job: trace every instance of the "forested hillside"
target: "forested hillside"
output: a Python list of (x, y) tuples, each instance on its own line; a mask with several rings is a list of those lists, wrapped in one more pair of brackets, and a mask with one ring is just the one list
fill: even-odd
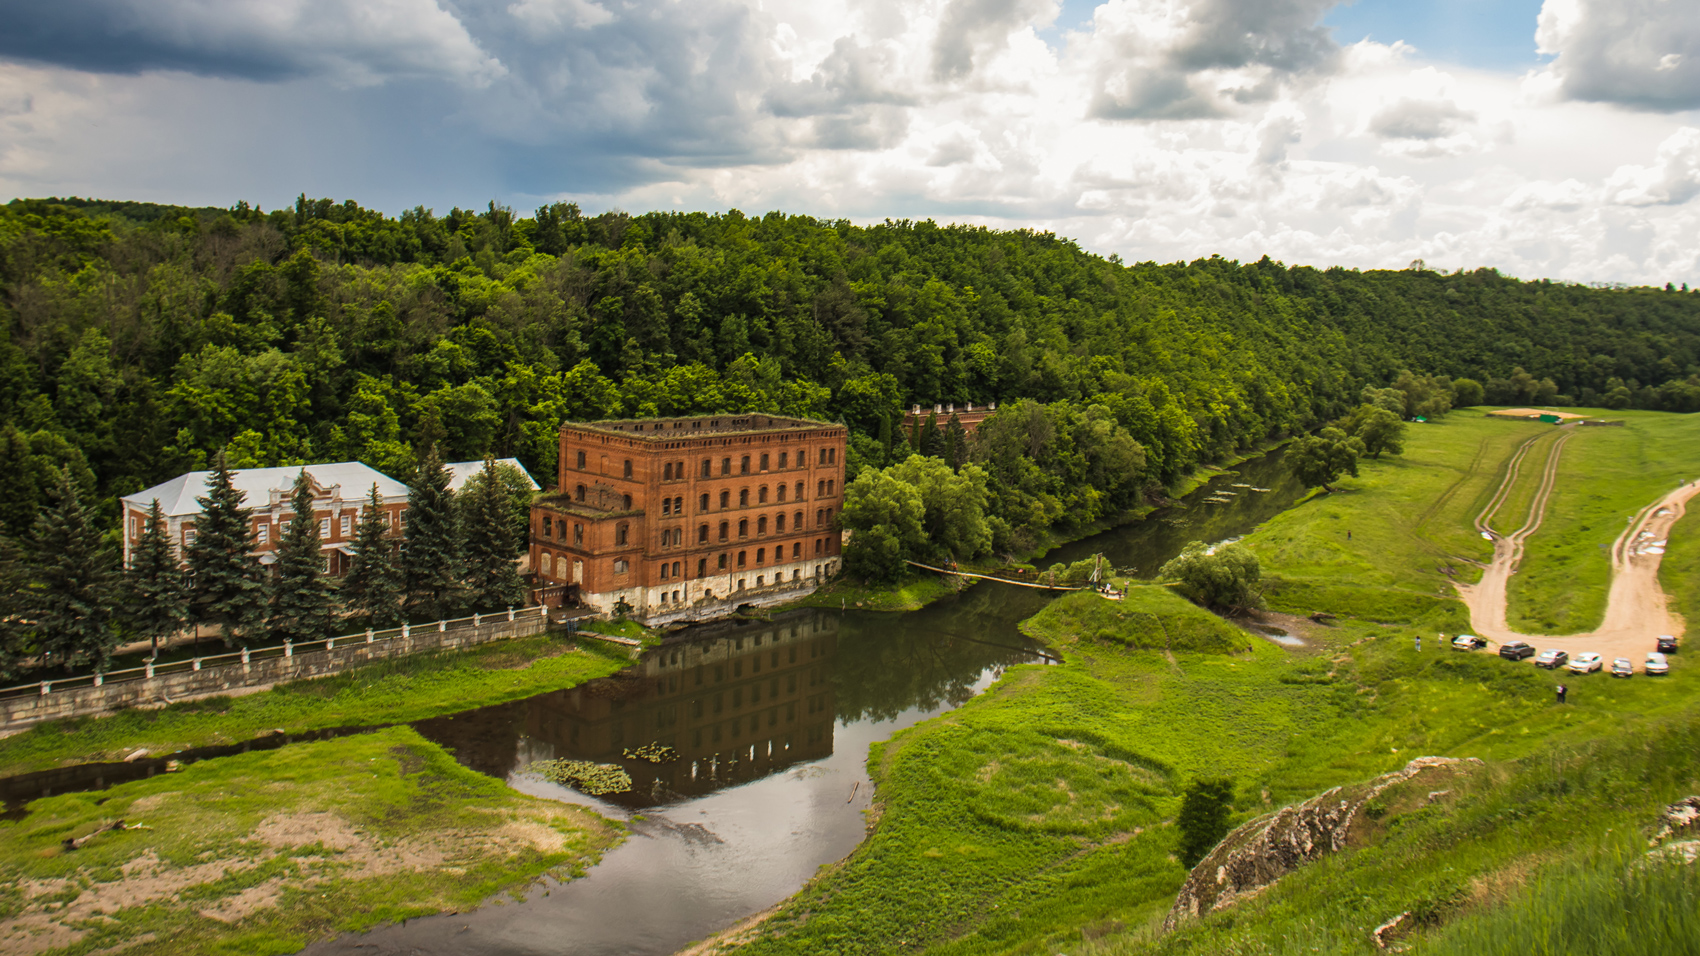
[[(1604, 289), (1507, 279), (1488, 269), (1450, 275), (1421, 270), (1363, 272), (1210, 259), (1165, 265), (1101, 259), (1054, 235), (902, 221), (867, 227), (803, 216), (682, 213), (582, 215), (574, 205), (552, 205), (525, 219), (502, 207), (389, 217), (353, 204), (301, 199), (292, 210), (199, 209), (77, 200), (16, 201), (0, 209), (0, 400), (6, 480), (0, 531), (23, 534), (65, 465), (109, 509), (113, 498), (206, 463), (222, 447), (234, 466), (355, 458), (403, 478), (433, 441), (452, 459), (516, 455), (547, 482), (562, 419), (763, 409), (846, 421), (854, 432), (851, 469), (898, 460), (896, 419), (910, 402), (1043, 402), (1056, 429), (1029, 450), (1059, 488), (1110, 463), (1144, 463), (1141, 479), (1162, 481), (1270, 435), (1308, 427), (1349, 411), (1365, 385), (1386, 385), (1400, 370), (1480, 380), (1490, 401), (1700, 410), (1700, 295), (1662, 289)], [(1118, 443), (1110, 460), (1092, 443)], [(1049, 516), (1075, 508), (1059, 498)]]

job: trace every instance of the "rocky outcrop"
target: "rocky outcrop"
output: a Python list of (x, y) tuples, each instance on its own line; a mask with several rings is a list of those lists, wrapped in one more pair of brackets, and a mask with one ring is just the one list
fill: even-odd
[[(1303, 864), (1346, 847), (1352, 829), (1365, 805), (1395, 786), (1423, 776), (1422, 786), (1438, 783), (1482, 763), (1474, 758), (1418, 757), (1401, 769), (1362, 784), (1335, 788), (1299, 804), (1259, 817), (1234, 830), (1192, 870), (1163, 926), (1166, 930), (1255, 894)], [(1430, 801), (1446, 794), (1446, 790), (1430, 791)]]
[[(1700, 832), (1700, 796), (1692, 795), (1666, 807), (1658, 823), (1658, 829), (1648, 842), (1654, 853), (1690, 863), (1700, 860), (1700, 839), (1691, 839)], [(1692, 838), (1673, 842), (1666, 842), (1677, 836), (1686, 836)]]

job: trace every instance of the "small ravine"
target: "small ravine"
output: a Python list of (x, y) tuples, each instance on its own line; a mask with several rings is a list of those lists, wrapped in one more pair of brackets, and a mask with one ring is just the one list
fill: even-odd
[[(811, 609), (781, 614), (769, 622), (704, 626), (682, 632), (620, 674), (571, 689), (416, 723), (418, 732), (451, 750), (461, 763), (534, 795), (584, 804), (630, 825), (631, 836), (580, 879), (530, 886), (519, 903), (506, 900), (466, 913), (425, 918), (313, 945), (306, 954), (575, 954), (667, 954), (774, 905), (798, 890), (821, 866), (846, 857), (865, 836), (865, 813), (874, 795), (865, 768), (869, 745), (978, 695), (1014, 664), (1046, 660), (1017, 627), (1052, 598), (1042, 590), (987, 583), (906, 614)], [(1043, 562), (1070, 562), (1101, 552), (1118, 568), (1147, 578), (1191, 540), (1218, 541), (1241, 536), (1303, 496), (1275, 452), (1248, 461), (1150, 518), (1056, 549)], [(0, 781), (9, 810), (48, 792), (97, 789), (161, 771), (145, 763), (86, 765)], [(621, 764), (633, 777), (633, 791), (599, 800), (544, 780), (526, 768), (555, 757)], [(274, 738), (173, 757), (190, 760), (370, 728), (341, 728), (298, 737)], [(679, 756), (659, 765), (623, 755), (650, 742), (671, 746)]]

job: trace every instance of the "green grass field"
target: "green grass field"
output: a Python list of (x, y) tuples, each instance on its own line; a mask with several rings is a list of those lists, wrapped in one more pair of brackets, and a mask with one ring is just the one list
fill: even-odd
[[(501, 782), (458, 766), (444, 751), (405, 727), (190, 764), (182, 770), (92, 793), (67, 794), (35, 801), (22, 821), (0, 821), (0, 951), (109, 952), (140, 943), (146, 952), (276, 954), (295, 952), (311, 941), (395, 920), (477, 906), (494, 894), (551, 873), (578, 874), (620, 837), (621, 829), (578, 807), (519, 794)], [(113, 819), (147, 827), (100, 833), (79, 849), (63, 849), (64, 839), (88, 836)]]
[[(1244, 540), (1261, 558), (1275, 607), (1339, 614), (1338, 625), (1309, 627), (1305, 647), (1291, 650), (1232, 627), (1158, 588), (1135, 587), (1122, 605), (1083, 592), (1059, 599), (1023, 627), (1065, 657), (1063, 665), (1015, 667), (987, 694), (876, 746), (869, 760), (880, 798), (876, 829), (850, 859), (826, 871), (764, 924), (743, 948), (753, 953), (1115, 954), (1376, 952), (1368, 931), (1404, 910), (1419, 917), (1403, 943), (1418, 953), (1513, 952), (1520, 925), (1536, 940), (1574, 940), (1577, 952), (1607, 952), (1632, 929), (1642, 938), (1622, 953), (1689, 952), (1700, 881), (1671, 869), (1629, 879), (1620, 863), (1663, 804), (1700, 789), (1700, 702), (1686, 685), (1697, 673), (1679, 654), (1669, 679), (1572, 678), (1569, 705), (1553, 702), (1554, 676), (1524, 663), (1436, 647), (1433, 634), (1468, 626), (1451, 581), (1472, 581), (1491, 550), (1470, 522), (1492, 496), (1516, 445), (1535, 437), (1523, 475), (1538, 480), (1552, 426), (1491, 420), (1471, 410), (1412, 429), (1406, 455), (1364, 463), (1362, 475), (1281, 515)], [(1445, 801), (1391, 809), (1363, 844), (1295, 872), (1256, 898), (1165, 936), (1159, 926), (1187, 872), (1173, 857), (1178, 793), (1191, 778), (1224, 775), (1235, 781), (1235, 821), (1403, 766), (1412, 757), (1435, 754), (1485, 760)], [(1691, 418), (1629, 415), (1625, 429), (1593, 429), (1570, 440), (1578, 475), (1564, 500), (1646, 504), (1663, 480), (1657, 473), (1629, 482), (1606, 461), (1668, 441), (1679, 455)], [(1605, 914), (1584, 934), (1565, 905), (1616, 906), (1639, 893), (1649, 916)], [(1695, 590), (1700, 546), (1679, 546), (1674, 532), (1666, 581)], [(1558, 539), (1537, 561), (1542, 568), (1587, 554), (1588, 543), (1565, 545), (1588, 518), (1565, 516)], [(1494, 523), (1507, 532), (1523, 524), (1521, 515)]]
[(108, 716), (48, 722), (0, 741), (0, 775), (10, 775), (74, 763), (119, 759), (140, 747), (160, 755), (192, 747), (239, 742), (279, 729), (294, 732), (341, 726), (367, 726), (405, 722), (528, 697), (613, 673), (630, 662), (624, 657), (587, 641), (585, 649), (550, 635), (487, 644), (468, 651), (416, 656), (376, 662), (332, 676), (277, 686), (269, 691), (237, 697), (211, 697), (155, 709), (122, 711)]

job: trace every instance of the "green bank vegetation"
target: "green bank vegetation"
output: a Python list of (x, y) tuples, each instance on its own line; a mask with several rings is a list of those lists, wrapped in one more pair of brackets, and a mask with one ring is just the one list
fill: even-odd
[[(1450, 587), (1490, 551), (1469, 523), (1498, 486), (1500, 466), (1521, 442), (1554, 434), (1549, 426), (1454, 414), (1443, 425), (1411, 427), (1403, 456), (1364, 461), (1361, 475), (1269, 522), (1243, 542), (1263, 563), (1265, 593), (1274, 607), (1338, 614), (1334, 626), (1289, 621), (1306, 645), (1288, 650), (1204, 612), (1162, 588), (1134, 585), (1123, 603), (1082, 592), (1060, 598), (1023, 626), (1066, 659), (1061, 665), (1016, 667), (987, 694), (875, 747), (869, 761), (882, 801), (868, 842), (767, 920), (743, 950), (753, 953), (1115, 954), (1376, 952), (1370, 930), (1404, 911), (1413, 914), (1399, 940), (1419, 953), (1512, 952), (1521, 925), (1533, 940), (1573, 939), (1577, 952), (1665, 953), (1690, 944), (1700, 888), (1691, 868), (1629, 869), (1662, 805), (1700, 789), (1700, 705), (1687, 690), (1695, 670), (1678, 654), (1670, 680), (1573, 678), (1569, 705), (1554, 703), (1554, 676), (1522, 663), (1435, 647), (1432, 634), (1468, 626)], [(1442, 798), (1409, 797), (1370, 807), (1372, 823), (1346, 851), (1296, 871), (1259, 895), (1165, 936), (1160, 927), (1185, 876), (1177, 817), (1185, 788), (1199, 780), (1233, 780), (1231, 823), (1402, 767), (1416, 755), (1481, 758)], [(1596, 913), (1586, 933), (1566, 906), (1612, 907), (1645, 896), (1644, 908)], [(1608, 477), (1586, 477), (1588, 492), (1617, 497)], [(1679, 548), (1675, 575), (1700, 559)], [(1646, 421), (1650, 435), (1683, 420)]]
[(551, 635), (490, 643), (465, 651), (423, 655), (375, 662), (332, 676), (290, 683), (245, 696), (204, 698), (155, 709), (130, 709), (107, 716), (53, 721), (0, 740), (0, 776), (81, 762), (116, 760), (141, 747), (158, 757), (191, 747), (238, 742), (279, 730), (291, 733), (334, 727), (356, 727), (405, 722), (528, 697), (613, 673), (630, 662), (623, 655), (586, 641), (583, 645)]
[[(579, 807), (518, 794), (501, 782), (465, 768), (407, 727), (189, 764), (183, 770), (95, 792), (67, 794), (35, 801), (24, 819), (0, 821), (0, 947), (11, 953), (91, 953), (133, 948), (176, 953), (289, 954), (316, 940), (400, 919), (468, 908), (547, 874), (578, 875), (621, 836), (620, 828)], [(133, 829), (96, 831), (119, 819)], [(88, 842), (71, 851), (62, 842), (86, 837)]]

